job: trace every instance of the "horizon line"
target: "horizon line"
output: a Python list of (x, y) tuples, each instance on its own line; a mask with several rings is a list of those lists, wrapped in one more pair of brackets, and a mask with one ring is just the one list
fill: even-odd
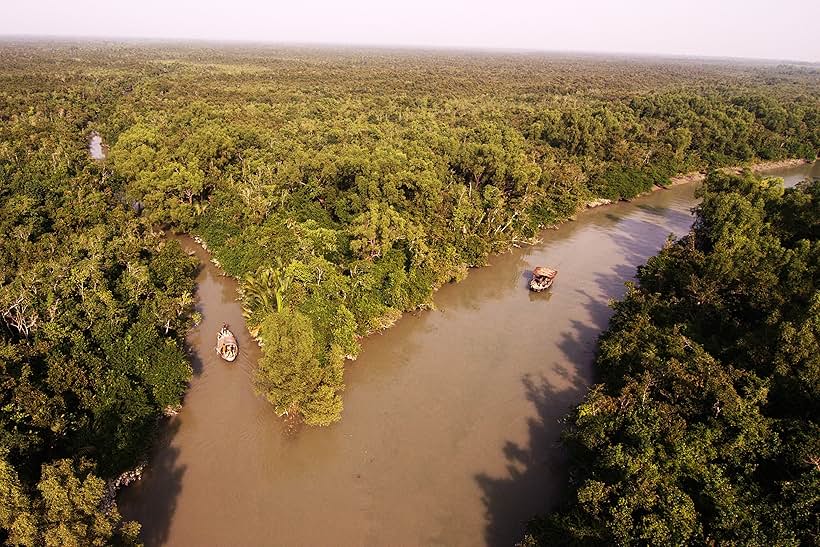
[(811, 61), (771, 57), (748, 57), (713, 54), (695, 54), (662, 52), (656, 53), (616, 50), (609, 51), (593, 50), (567, 50), (506, 46), (484, 46), (427, 44), (356, 42), (345, 43), (316, 41), (281, 41), (261, 39), (141, 36), (70, 35), (65, 34), (0, 34), (0, 43), (15, 40), (67, 42), (109, 42), (118, 43), (141, 42), (189, 45), (206, 44), (237, 46), (241, 45), (272, 46), (287, 48), (303, 48), (328, 49), (332, 48), (422, 51), (432, 52), (443, 51), (471, 52), (476, 53), (535, 54), (550, 54), (632, 58), (637, 57), (682, 60), (749, 61), (760, 63), (783, 63), (820, 67), (820, 60)]

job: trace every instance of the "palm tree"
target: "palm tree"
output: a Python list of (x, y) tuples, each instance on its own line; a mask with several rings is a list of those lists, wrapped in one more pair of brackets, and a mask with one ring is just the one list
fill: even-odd
[(277, 258), (277, 268), (260, 268), (255, 274), (246, 276), (242, 288), (245, 301), (249, 308), (267, 312), (281, 312), (284, 308), (284, 298), (292, 280), (283, 267), (281, 260)]

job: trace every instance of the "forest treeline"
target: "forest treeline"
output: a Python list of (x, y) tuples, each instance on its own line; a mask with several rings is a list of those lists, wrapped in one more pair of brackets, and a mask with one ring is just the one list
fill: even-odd
[(129, 544), (137, 541), (138, 523), (123, 523), (106, 487), (106, 480), (135, 465), (150, 444), (159, 417), (178, 408), (192, 371), (180, 342), (193, 308), (195, 262), (174, 242), (165, 243), (148, 219), (139, 217), (118, 197), (105, 168), (87, 158), (88, 123), (96, 116), (92, 103), (102, 99), (89, 88), (35, 89), (26, 94), (4, 82), (0, 87), (0, 365), (0, 539), (11, 545), (50, 546)]
[[(134, 538), (135, 525), (121, 525), (113, 512), (100, 512), (101, 482), (137, 463), (161, 414), (177, 409), (191, 371), (180, 342), (192, 316), (194, 262), (160, 231), (186, 232), (202, 237), (223, 269), (240, 280), (249, 326), (265, 350), (255, 376), (256, 386), (279, 412), (322, 426), (341, 418), (344, 360), (357, 356), (362, 336), (390, 325), (402, 312), (430, 305), (433, 290), (483, 263), (489, 254), (531, 241), (542, 228), (568, 219), (591, 198), (630, 198), (680, 172), (765, 159), (814, 158), (820, 145), (820, 70), (811, 65), (733, 64), (706, 61), (449, 53), (110, 44), (16, 43), (0, 43), (0, 312), (0, 424), (0, 524), (11, 544), (86, 544)], [(88, 158), (87, 140), (95, 130), (111, 148), (106, 161)]]
[(202, 236), (225, 271), (241, 280), (249, 325), (266, 349), (256, 383), (280, 414), (295, 415), (310, 424), (327, 424), (341, 417), (344, 361), (359, 353), (359, 337), (390, 325), (404, 311), (428, 305), (436, 286), (464, 276), (468, 267), (483, 264), (488, 254), (531, 240), (541, 228), (566, 220), (591, 198), (626, 199), (668, 182), (673, 173), (757, 160), (814, 156), (820, 144), (820, 111), (816, 67), (727, 67), (623, 60), (612, 65), (596, 59), (438, 57), (407, 54), (309, 54), (209, 53), (180, 51), (136, 65), (145, 77), (130, 86), (99, 128), (111, 144), (111, 174), (130, 202), (140, 201), (149, 220)]
[(737, 176), (713, 173), (706, 180), (692, 233), (670, 244), (638, 270), (638, 281), (615, 307), (609, 328), (600, 338), (596, 366), (600, 381), (570, 415), (563, 441), (570, 451), (571, 487), (567, 505), (548, 516), (532, 521), (526, 545), (816, 545), (820, 538), (820, 228), (820, 180), (807, 181), (784, 192), (781, 179), (762, 179), (749, 173)]

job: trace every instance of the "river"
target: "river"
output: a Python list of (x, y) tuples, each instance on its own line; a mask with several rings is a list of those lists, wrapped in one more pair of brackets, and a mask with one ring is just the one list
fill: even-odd
[[(492, 258), (488, 267), (473, 270), (464, 282), (443, 287), (435, 296), (436, 310), (405, 315), (392, 329), (365, 339), (359, 359), (347, 366), (343, 421), (328, 428), (306, 428), (290, 433), (265, 401), (253, 393), (249, 377), (260, 352), (244, 328), (234, 280), (219, 275), (202, 249), (187, 241), (205, 265), (199, 276), (198, 303), (204, 321), (188, 337), (195, 373), (182, 411), (170, 421), (156, 447), (143, 480), (120, 493), (120, 507), (125, 517), (141, 520), (146, 545), (510, 545), (520, 538), (525, 519), (554, 505), (566, 480), (565, 456), (558, 443), (562, 418), (582, 397), (593, 378), (591, 365), (596, 339), (610, 317), (607, 301), (621, 296), (636, 267), (657, 251), (670, 233), (683, 234), (691, 227), (694, 185), (681, 185), (634, 200), (584, 212), (574, 221), (544, 233), (542, 243)], [(231, 324), (243, 351), (233, 365), (219, 360), (212, 347), (222, 321)], [(537, 264), (555, 267), (561, 271), (550, 293), (532, 294), (527, 290), (525, 272)], [(807, 175), (813, 166), (807, 165), (776, 172), (791, 184)]]

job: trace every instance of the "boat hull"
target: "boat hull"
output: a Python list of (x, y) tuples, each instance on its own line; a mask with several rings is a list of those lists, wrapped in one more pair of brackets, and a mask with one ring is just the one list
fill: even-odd
[(534, 269), (532, 273), (532, 277), (529, 283), (530, 291), (539, 292), (549, 289), (551, 287), (558, 272), (557, 270), (539, 266)]
[(550, 279), (545, 281), (538, 281), (534, 279), (530, 281), (529, 287), (531, 291), (535, 292), (539, 292), (550, 289), (552, 285), (554, 280)]
[(217, 336), (217, 344), (215, 349), (222, 359), (228, 362), (232, 362), (235, 360), (239, 353), (238, 345), (232, 332), (225, 327), (224, 326)]

